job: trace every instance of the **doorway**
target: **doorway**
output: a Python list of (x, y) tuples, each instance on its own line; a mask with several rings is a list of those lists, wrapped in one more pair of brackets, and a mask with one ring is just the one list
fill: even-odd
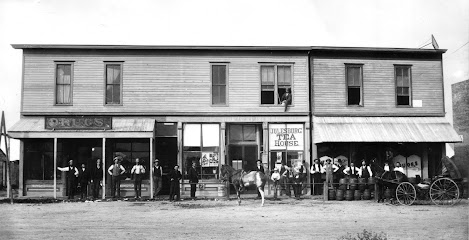
[(177, 137), (155, 137), (155, 159), (159, 159), (160, 166), (162, 166), (163, 170), (163, 185), (162, 189), (159, 194), (161, 195), (165, 195), (169, 194), (169, 180), (167, 176), (168, 174), (173, 168), (177, 163), (178, 148), (177, 145)]

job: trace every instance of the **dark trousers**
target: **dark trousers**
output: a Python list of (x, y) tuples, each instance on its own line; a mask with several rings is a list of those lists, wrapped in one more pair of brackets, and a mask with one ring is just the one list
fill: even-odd
[(158, 195), (162, 188), (162, 178), (160, 177), (154, 177), (154, 196), (156, 197)]
[(301, 188), (302, 184), (300, 183), (294, 183), (293, 186), (294, 194), (296, 198), (300, 198), (301, 194)]
[(67, 188), (66, 192), (67, 192), (68, 199), (73, 199), (75, 194), (75, 187), (76, 189), (75, 183), (75, 179), (71, 178), (68, 178), (67, 181), (66, 190)]
[(81, 199), (86, 199), (88, 196), (87, 192), (88, 188), (88, 184), (87, 182), (84, 182), (80, 183), (80, 188), (81, 192), (80, 190)]
[(190, 184), (191, 188), (191, 192), (190, 194), (191, 198), (195, 198), (196, 188), (196, 183), (192, 183)]
[(134, 186), (135, 196), (136, 198), (141, 197), (141, 189), (142, 179), (142, 175), (140, 174), (135, 174)]
[(117, 193), (117, 197), (120, 198), (120, 180), (121, 182), (120, 176), (112, 176), (111, 179), (111, 195), (114, 199), (116, 196), (116, 191)]
[(176, 199), (175, 200), (180, 200), (180, 189), (179, 182), (177, 181), (171, 181), (170, 184), (170, 188), (169, 199), (174, 201), (174, 195), (176, 195)]
[(314, 189), (313, 191), (313, 195), (322, 195), (322, 191), (323, 185), (320, 173), (314, 173), (313, 176), (313, 184), (312, 189)]
[(101, 187), (100, 184), (100, 180), (102, 179), (93, 179), (92, 188), (92, 192), (93, 198), (97, 199), (98, 197), (99, 199), (99, 191)]
[(287, 196), (291, 196), (291, 182), (290, 178), (284, 177), (286, 176), (281, 176), (280, 181), (281, 186), (281, 190), (280, 195), (282, 195), (284, 191), (285, 192)]

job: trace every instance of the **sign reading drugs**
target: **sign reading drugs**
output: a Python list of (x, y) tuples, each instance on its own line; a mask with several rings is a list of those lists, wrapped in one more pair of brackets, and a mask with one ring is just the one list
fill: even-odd
[(110, 117), (83, 116), (69, 116), (65, 117), (45, 117), (45, 129), (66, 130), (94, 130), (92, 129), (99, 130), (107, 129), (106, 130), (112, 129), (112, 118)]
[(269, 146), (270, 150), (286, 150), (284, 149), (293, 150), (304, 150), (304, 126), (301, 124), (269, 124)]

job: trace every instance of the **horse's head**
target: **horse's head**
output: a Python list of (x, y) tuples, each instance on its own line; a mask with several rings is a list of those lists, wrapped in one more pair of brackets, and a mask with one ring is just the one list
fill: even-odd
[(224, 182), (228, 181), (229, 179), (229, 174), (228, 165), (222, 165), (219, 172), (219, 179)]

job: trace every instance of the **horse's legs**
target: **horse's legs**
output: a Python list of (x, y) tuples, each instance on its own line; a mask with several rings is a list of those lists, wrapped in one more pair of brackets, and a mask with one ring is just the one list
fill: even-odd
[(262, 199), (261, 202), (261, 206), (264, 206), (264, 197), (265, 195), (264, 191), (262, 187), (258, 187), (258, 189), (260, 193)]
[(240, 194), (241, 189), (239, 188), (235, 189), (238, 191), (236, 191), (237, 193), (238, 205), (242, 204), (241, 203)]

